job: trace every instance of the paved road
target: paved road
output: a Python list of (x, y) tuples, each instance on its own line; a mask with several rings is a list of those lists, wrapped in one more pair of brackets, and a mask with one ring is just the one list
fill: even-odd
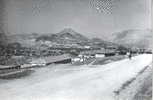
[(0, 80), (2, 82), (0, 85), (0, 98), (3, 98), (3, 100), (56, 100), (115, 100), (114, 91), (121, 87), (127, 80), (129, 80), (137, 75), (139, 71), (140, 71), (146, 66), (151, 63), (152, 59), (152, 55), (144, 54), (145, 55), (140, 55), (133, 58), (132, 60), (126, 59), (104, 65), (84, 65), (80, 66), (62, 65), (50, 66), (43, 68), (37, 69), (34, 73), (29, 76), (19, 79), (14, 80), (10, 80), (5, 83)]

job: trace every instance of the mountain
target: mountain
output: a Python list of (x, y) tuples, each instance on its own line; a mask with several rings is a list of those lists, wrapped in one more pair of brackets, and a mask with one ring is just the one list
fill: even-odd
[(65, 29), (58, 33), (59, 36), (63, 38), (70, 38), (82, 41), (88, 41), (88, 38), (87, 38), (79, 33), (75, 32), (73, 29), (69, 28), (65, 28)]
[(67, 29), (64, 29), (58, 33), (54, 34), (46, 35), (47, 34), (42, 35), (36, 39), (37, 42), (42, 41), (51, 41), (49, 42), (56, 44), (54, 43), (59, 44), (64, 44), (65, 46), (68, 45), (71, 47), (72, 45), (75, 46), (90, 46), (94, 48), (104, 47), (108, 45), (112, 45), (110, 46), (115, 45), (116, 47), (116, 44), (114, 43), (105, 41), (99, 38), (96, 38), (90, 39), (77, 32), (70, 28), (65, 28)]
[(147, 29), (145, 30), (136, 30), (132, 29), (134, 30), (126, 30), (121, 32), (115, 33), (113, 35), (113, 39), (112, 39), (114, 43), (120, 44), (125, 46), (128, 47), (134, 47), (143, 48), (147, 48), (151, 49), (152, 45), (152, 30)]
[(35, 40), (38, 41), (48, 41), (55, 42), (61, 44), (66, 44), (79, 43), (88, 42), (89, 40), (89, 39), (82, 35), (76, 32), (70, 28), (67, 28), (63, 30), (58, 33), (54, 34), (46, 35), (45, 34), (40, 36)]
[(58, 47), (56, 46), (64, 47), (62, 46), (67, 47), (80, 47), (89, 46), (95, 48), (105, 47), (107, 45), (117, 45), (115, 44), (114, 43), (105, 41), (99, 38), (96, 38), (90, 39), (79, 33), (70, 28), (66, 28), (61, 31), (57, 33), (49, 33), (51, 34), (47, 33), (41, 34), (37, 33), (29, 34), (17, 34), (9, 36), (11, 42), (17, 42), (21, 44), (23, 46), (27, 47), (31, 47), (35, 48), (36, 47), (40, 47), (42, 45), (50, 46), (55, 47), (53, 46)]
[(8, 41), (7, 42), (7, 37), (4, 33), (0, 33), (0, 45), (6, 45)]

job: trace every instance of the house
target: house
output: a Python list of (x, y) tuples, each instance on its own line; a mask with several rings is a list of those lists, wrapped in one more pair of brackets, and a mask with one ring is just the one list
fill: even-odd
[(151, 49), (147, 49), (146, 48), (145, 53), (150, 54), (152, 54), (152, 50)]
[(16, 69), (20, 69), (21, 66), (19, 65), (0, 65), (0, 70), (9, 70)]
[(105, 50), (103, 49), (99, 49), (101, 50), (90, 50), (82, 52), (77, 56), (87, 58), (100, 57), (105, 57)]
[(103, 53), (96, 53), (95, 56), (97, 58), (101, 58), (105, 57), (105, 54)]
[(105, 55), (106, 57), (111, 56), (112, 56), (116, 55), (117, 47), (112, 45), (108, 46), (106, 46), (105, 49)]
[(31, 64), (32, 64), (35, 65), (33, 64), (38, 65), (44, 65), (42, 66), (46, 65), (53, 64), (51, 63), (60, 64), (71, 63), (72, 56), (68, 54), (64, 54), (62, 55), (54, 56), (50, 56), (38, 58), (34, 60), (32, 60)]
[(106, 49), (102, 48), (101, 49), (96, 51), (95, 54), (95, 58), (101, 58), (105, 57), (105, 50)]
[(46, 57), (36, 58), (31, 59), (31, 61), (27, 64), (25, 64), (21, 65), (21, 68), (25, 68), (39, 66), (44, 66), (52, 64), (62, 64), (71, 63), (72, 61), (72, 56), (68, 54), (62, 54), (64, 55), (54, 56), (50, 56)]
[(80, 57), (76, 57), (72, 59), (72, 62), (76, 62), (81, 61), (81, 58)]
[(85, 49), (90, 49), (92, 47), (88, 46), (84, 46)]
[(72, 63), (77, 62), (83, 62), (85, 60), (83, 58), (79, 57), (74, 57), (76, 58), (72, 58)]
[(53, 63), (58, 64), (62, 64), (71, 63), (72, 57), (74, 57), (69, 54), (62, 54), (64, 55), (52, 56), (44, 57), (45, 61), (46, 61), (46, 65), (52, 64)]
[(31, 66), (38, 66), (36, 65), (41, 66), (45, 66), (46, 64), (46, 63), (45, 59), (41, 58), (37, 58), (39, 59), (32, 59), (31, 63), (30, 61)]

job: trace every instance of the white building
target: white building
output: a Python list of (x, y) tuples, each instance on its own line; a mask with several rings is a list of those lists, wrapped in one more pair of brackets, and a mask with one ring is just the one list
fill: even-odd
[(33, 66), (37, 66), (35, 65), (41, 66), (45, 66), (46, 64), (46, 63), (45, 59), (39, 58), (38, 59), (34, 59), (29, 63)]
[(95, 54), (96, 59), (97, 58), (101, 58), (105, 57), (105, 54), (103, 53), (99, 53)]
[(72, 58), (72, 63), (75, 62), (83, 62), (83, 58), (79, 57), (74, 57), (76, 58)]

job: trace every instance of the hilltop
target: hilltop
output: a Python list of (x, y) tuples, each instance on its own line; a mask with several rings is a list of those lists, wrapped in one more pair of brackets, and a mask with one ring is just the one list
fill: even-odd
[(76, 47), (85, 46), (98, 47), (96, 48), (101, 47), (103, 47), (107, 45), (112, 45), (113, 43), (105, 41), (99, 38), (96, 38), (90, 39), (86, 37), (80, 33), (77, 32), (70, 28), (65, 28), (67, 29), (64, 29), (58, 33), (52, 34), (47, 34), (49, 35), (44, 34), (40, 36), (37, 39), (36, 37), (36, 42), (40, 42), (41, 41), (46, 42), (46, 41), (50, 43), (51, 44), (59, 45), (60, 44), (64, 44), (66, 46), (74, 46)]
[(52, 34), (45, 35), (47, 34), (42, 35), (37, 38), (36, 37), (36, 41), (49, 41), (58, 43), (63, 44), (68, 44), (77, 43), (88, 42), (89, 40), (89, 39), (79, 33), (75, 32), (74, 30), (70, 28), (65, 28), (67, 29), (64, 29), (58, 33)]

